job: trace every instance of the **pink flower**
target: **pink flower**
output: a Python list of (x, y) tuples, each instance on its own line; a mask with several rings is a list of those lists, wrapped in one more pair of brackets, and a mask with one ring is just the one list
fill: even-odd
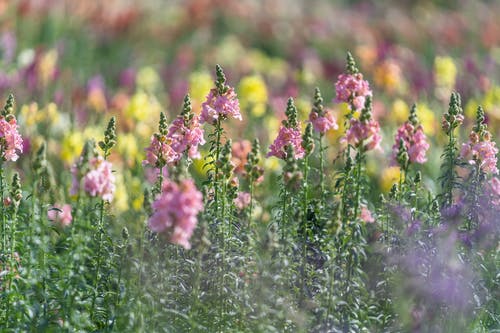
[(341, 141), (346, 141), (350, 144), (356, 147), (363, 143), (366, 150), (380, 149), (380, 143), (382, 138), (380, 134), (380, 126), (378, 122), (372, 119), (365, 121), (353, 118), (350, 121), (351, 126), (347, 131), (345, 136)]
[(167, 178), (163, 185), (162, 191), (152, 205), (154, 212), (149, 221), (149, 228), (153, 231), (159, 233), (168, 232), (172, 243), (180, 245), (187, 249), (191, 247), (189, 240), (197, 223), (197, 215), (203, 208), (202, 195), (196, 188), (194, 182), (190, 179), (182, 181), (178, 184)]
[(469, 140), (469, 142), (462, 145), (461, 152), (460, 156), (468, 161), (469, 165), (475, 165), (479, 162), (479, 166), (483, 172), (488, 173), (494, 174), (498, 174), (497, 161), (498, 147), (497, 149), (494, 141), (485, 140), (483, 141), (475, 142), (475, 140)]
[(169, 140), (164, 136), (157, 134), (152, 134), (150, 146), (145, 149), (146, 153), (146, 158), (142, 164), (145, 165), (150, 165), (154, 167), (162, 167), (166, 164), (172, 163), (176, 161), (180, 158), (179, 155), (172, 147), (169, 143)]
[(194, 159), (200, 158), (200, 154), (197, 147), (204, 144), (205, 140), (203, 136), (203, 131), (199, 124), (199, 116), (194, 116), (187, 125), (182, 114), (180, 115), (172, 122), (168, 132), (167, 137), (171, 142), (170, 146), (177, 155), (174, 160), (179, 160), (185, 151), (187, 151), (188, 157)]
[(202, 108), (200, 120), (200, 123), (203, 123), (207, 122), (211, 124), (215, 124), (220, 116), (223, 119), (230, 118), (234, 118), (242, 121), (242, 117), (240, 113), (239, 100), (238, 102), (237, 96), (233, 88), (229, 87), (225, 93), (220, 96), (216, 88), (211, 89), (209, 93), (206, 98), (206, 101), (202, 104)]
[(294, 149), (294, 158), (298, 159), (304, 157), (305, 153), (304, 149), (301, 144), (302, 140), (300, 128), (289, 128), (281, 125), (278, 136), (270, 147), (270, 151), (268, 152), (267, 157), (274, 156), (282, 159), (286, 159), (286, 149), (285, 149), (287, 145), (292, 145)]
[(309, 119), (310, 121), (313, 125), (314, 130), (322, 134), (323, 134), (332, 129), (334, 130), (338, 129), (338, 126), (335, 118), (331, 112), (330, 110), (326, 110), (323, 115), (319, 115), (318, 113), (313, 110), (309, 115)]
[(399, 150), (400, 140), (403, 140), (405, 146), (409, 157), (409, 161), (413, 163), (417, 163), (424, 164), (427, 160), (425, 155), (430, 146), (427, 142), (422, 126), (414, 127), (411, 123), (407, 121), (399, 128), (395, 137), (395, 142), (392, 148), (392, 164), (395, 165), (397, 164), (397, 157)]
[(234, 172), (237, 174), (245, 174), (245, 166), (247, 163), (248, 154), (250, 153), (252, 149), (251, 142), (247, 140), (240, 141), (235, 141), (232, 145), (232, 154), (231, 161), (235, 167)]
[(251, 198), (250, 193), (246, 192), (238, 192), (237, 196), (234, 200), (234, 203), (237, 209), (242, 210), (250, 205)]
[(338, 79), (335, 85), (336, 91), (336, 101), (348, 103), (350, 108), (354, 107), (354, 111), (358, 111), (362, 109), (365, 104), (365, 100), (367, 96), (372, 96), (372, 92), (370, 89), (368, 81), (363, 80), (363, 76), (360, 72), (355, 74), (343, 74), (339, 75)]
[(372, 215), (371, 212), (366, 206), (362, 205), (361, 208), (360, 216), (361, 220), (362, 220), (367, 223), (371, 223), (375, 222), (375, 220)]
[(493, 205), (498, 206), (500, 206), (500, 178), (496, 177), (493, 177), (490, 182), (489, 185), (489, 189), (492, 197), (492, 201)]
[(91, 158), (88, 164), (88, 171), (83, 175), (81, 175), (80, 167), (77, 163), (71, 167), (72, 179), (72, 186), (70, 192), (71, 195), (76, 195), (80, 189), (80, 185), (83, 181), (83, 190), (93, 197), (100, 197), (104, 200), (109, 202), (113, 200), (115, 188), (115, 177), (112, 172), (112, 164), (104, 159), (100, 156)]
[(7, 118), (0, 116), (0, 148), (1, 158), (6, 161), (16, 161), (19, 156), (18, 154), (23, 152), (23, 141), (21, 136), (18, 131), (18, 127), (16, 119), (13, 115), (8, 115)]
[[(71, 205), (67, 204), (62, 205), (55, 204), (52, 209), (51, 209), (47, 212), (47, 216), (49, 220), (59, 223), (62, 226), (67, 226), (71, 224), (72, 220), (72, 210)], [(57, 208), (58, 209), (53, 209), (53, 208)]]

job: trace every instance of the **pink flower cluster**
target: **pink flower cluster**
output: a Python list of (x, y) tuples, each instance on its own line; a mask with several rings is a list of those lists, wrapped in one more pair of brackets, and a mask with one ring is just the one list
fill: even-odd
[(497, 162), (497, 158), (498, 150), (494, 141), (487, 140), (479, 141), (478, 135), (474, 132), (472, 132), (469, 139), (469, 142), (463, 144), (461, 150), (461, 157), (467, 160), (470, 165), (475, 165), (479, 162), (479, 166), (483, 172), (488, 173), (494, 174), (498, 174)]
[(278, 136), (270, 147), (270, 151), (268, 152), (267, 157), (274, 156), (282, 159), (286, 158), (286, 145), (292, 145), (294, 150), (294, 159), (303, 158), (305, 154), (304, 148), (301, 146), (302, 140), (300, 128), (289, 128), (285, 126), (281, 126), (279, 130)]
[(374, 217), (373, 217), (371, 212), (365, 205), (361, 205), (361, 209), (360, 216), (361, 220), (365, 222), (366, 223), (374, 223), (375, 221)]
[(369, 86), (369, 81), (363, 80), (363, 76), (360, 72), (355, 74), (343, 74), (339, 75), (338, 79), (335, 85), (336, 91), (336, 101), (348, 103), (350, 108), (354, 107), (354, 111), (359, 111), (363, 108), (365, 104), (365, 100), (367, 96), (372, 96), (372, 92)]
[(93, 197), (100, 197), (104, 200), (109, 202), (113, 200), (115, 188), (115, 177), (112, 172), (112, 164), (104, 159), (100, 156), (91, 158), (88, 164), (89, 169), (80, 181), (80, 173), (79, 166), (75, 164), (72, 166), (71, 170), (73, 178), (72, 187), (70, 191), (70, 195), (76, 195), (80, 189), (81, 182), (83, 182), (83, 190)]
[(338, 129), (338, 125), (335, 118), (330, 110), (326, 110), (323, 115), (319, 115), (318, 113), (313, 110), (309, 115), (309, 119), (313, 126), (314, 130), (322, 134), (323, 134), (332, 129), (334, 130)]
[(23, 152), (23, 141), (18, 131), (18, 126), (15, 117), (12, 115), (7, 115), (8, 120), (4, 117), (0, 115), (0, 151), (2, 160), (10, 161), (15, 161), (19, 158), (18, 154)]
[(248, 206), (250, 205), (251, 197), (250, 193), (246, 192), (238, 192), (237, 196), (234, 200), (234, 203), (237, 209), (241, 211), (242, 210)]
[(350, 144), (356, 147), (363, 143), (366, 150), (380, 149), (380, 143), (382, 139), (380, 132), (380, 127), (379, 123), (375, 120), (371, 119), (364, 121), (358, 119), (352, 118), (350, 121), (350, 128), (347, 130), (346, 135), (341, 141), (346, 141)]
[(408, 120), (398, 129), (395, 138), (395, 142), (392, 148), (392, 164), (395, 165), (397, 164), (397, 156), (399, 151), (400, 141), (402, 139), (407, 150), (410, 162), (424, 164), (427, 160), (425, 155), (430, 146), (427, 142), (426, 134), (425, 136), (422, 126), (420, 125), (415, 128)]
[(204, 123), (207, 122), (211, 124), (216, 123), (220, 116), (223, 119), (231, 117), (242, 121), (242, 117), (240, 113), (239, 100), (238, 102), (237, 96), (233, 88), (229, 87), (225, 93), (221, 95), (217, 92), (219, 91), (215, 88), (211, 89), (209, 93), (206, 98), (206, 101), (202, 104), (202, 108), (200, 120), (200, 123)]
[(180, 245), (187, 249), (191, 247), (189, 240), (197, 223), (197, 215), (203, 208), (202, 195), (196, 188), (193, 180), (189, 179), (182, 181), (178, 184), (167, 178), (163, 185), (162, 192), (155, 200), (152, 205), (154, 212), (149, 221), (149, 227), (152, 231), (160, 233), (163, 232), (168, 232), (172, 243)]
[(71, 205), (67, 204), (62, 205), (56, 204), (52, 207), (58, 209), (50, 209), (47, 213), (48, 220), (58, 223), (62, 226), (67, 226), (71, 224), (72, 220), (72, 210)]
[(170, 146), (177, 155), (176, 160), (179, 160), (184, 152), (187, 151), (189, 158), (196, 159), (200, 158), (200, 154), (197, 147), (204, 144), (205, 140), (203, 136), (203, 131), (199, 124), (198, 116), (194, 116), (186, 127), (183, 116), (179, 115), (172, 123), (169, 129), (167, 136), (171, 143)]
[(158, 134), (152, 134), (150, 146), (146, 148), (146, 158), (142, 164), (145, 165), (150, 165), (154, 167), (162, 167), (166, 164), (172, 163), (176, 161), (180, 158), (179, 154), (175, 151), (169, 143), (170, 140), (165, 137)]

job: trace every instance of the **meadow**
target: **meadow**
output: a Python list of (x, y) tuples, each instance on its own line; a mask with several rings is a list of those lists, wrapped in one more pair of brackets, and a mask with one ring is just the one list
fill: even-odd
[(497, 142), (500, 129), (500, 43), (499, 4), (491, 1), (423, 2), (240, 0), (138, 1), (0, 0), (0, 332), (500, 332), (500, 183)]

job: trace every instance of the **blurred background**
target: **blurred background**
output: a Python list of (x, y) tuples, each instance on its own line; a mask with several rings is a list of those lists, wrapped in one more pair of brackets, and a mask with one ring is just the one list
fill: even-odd
[[(396, 127), (406, 120), (411, 104), (417, 103), (419, 116), (432, 142), (429, 161), (424, 167), (424, 179), (432, 190), (438, 186), (431, 181), (439, 174), (440, 141), (444, 140), (439, 130), (441, 115), (447, 108), (450, 93), (455, 90), (461, 93), (465, 113), (469, 116), (463, 128), (463, 138), (468, 135), (477, 105), (482, 104), (487, 114), (487, 120), (496, 140), (500, 126), (500, 88), (498, 84), (500, 57), (500, 1), (430, 1), (204, 0), (169, 1), (151, 0), (133, 1), (129, 0), (85, 1), (59, 0), (0, 0), (0, 96), (4, 99), (12, 91), (17, 99), (17, 112), (28, 155), (45, 139), (56, 168), (68, 168), (80, 151), (85, 138), (101, 138), (104, 124), (111, 115), (117, 115), (119, 134), (117, 152), (113, 158), (117, 169), (123, 168), (122, 177), (139, 172), (144, 149), (157, 125), (160, 110), (167, 112), (170, 120), (180, 112), (183, 95), (190, 93), (196, 113), (213, 83), (215, 63), (222, 64), (230, 86), (235, 86), (244, 115), (243, 122), (230, 122), (227, 128), (233, 140), (260, 138), (265, 154), (269, 143), (275, 136), (289, 96), (295, 97), (303, 121), (310, 110), (314, 86), (320, 87), (328, 107), (334, 109), (339, 124), (347, 106), (334, 103), (334, 82), (345, 67), (346, 51), (353, 52), (361, 71), (369, 81), (374, 92), (374, 113), (384, 130), (383, 152), (370, 158), (368, 171), (384, 193), (399, 176), (397, 168), (390, 168), (388, 160)], [(131, 199), (132, 207), (140, 207), (141, 181), (133, 177), (122, 200), (118, 194), (116, 206), (125, 209)], [(341, 131), (329, 134), (332, 161)], [(279, 170), (278, 160), (268, 159), (265, 166), (269, 170)]]

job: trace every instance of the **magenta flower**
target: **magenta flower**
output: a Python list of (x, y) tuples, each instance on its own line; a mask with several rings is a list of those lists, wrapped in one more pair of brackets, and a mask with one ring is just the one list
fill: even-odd
[(289, 128), (285, 126), (281, 126), (279, 130), (278, 136), (270, 147), (270, 150), (266, 156), (268, 157), (273, 156), (277, 157), (281, 159), (286, 159), (286, 146), (291, 144), (294, 150), (294, 154), (296, 159), (303, 158), (305, 154), (304, 148), (301, 146), (302, 140), (300, 127), (294, 128)]
[(347, 130), (346, 135), (341, 141), (346, 141), (351, 145), (357, 147), (363, 143), (365, 150), (380, 149), (380, 143), (382, 139), (380, 132), (380, 127), (379, 123), (375, 120), (371, 119), (363, 121), (363, 120), (352, 118), (350, 121), (350, 128)]
[(62, 205), (56, 204), (52, 207), (58, 209), (50, 209), (47, 213), (48, 220), (58, 223), (62, 226), (64, 227), (70, 225), (72, 221), (72, 210), (71, 205), (67, 204)]
[(234, 88), (228, 87), (224, 93), (220, 94), (217, 88), (212, 88), (206, 98), (206, 101), (202, 104), (202, 108), (200, 120), (200, 123), (206, 123), (215, 124), (220, 116), (221, 119), (232, 118), (242, 120), (239, 104)]
[(174, 150), (170, 144), (170, 140), (165, 136), (157, 134), (152, 134), (150, 146), (145, 149), (146, 153), (146, 159), (141, 163), (144, 165), (150, 165), (154, 167), (162, 167), (166, 164), (172, 163), (176, 161), (180, 158), (179, 154)]
[(178, 184), (168, 179), (163, 184), (162, 191), (152, 205), (154, 212), (149, 221), (149, 228), (154, 232), (160, 233), (165, 232), (169, 234), (171, 242), (182, 246), (188, 250), (191, 246), (189, 241), (197, 222), (197, 215), (203, 208), (202, 195), (196, 188), (193, 180), (189, 179), (182, 181)]
[(23, 152), (23, 141), (21, 136), (18, 131), (18, 127), (16, 119), (13, 115), (10, 114), (6, 116), (8, 117), (0, 116), (0, 153), (1, 158), (5, 161), (15, 161), (19, 158), (19, 154)]
[(170, 146), (177, 155), (176, 160), (180, 159), (185, 151), (186, 151), (189, 158), (196, 159), (200, 158), (200, 154), (197, 147), (204, 144), (205, 140), (203, 136), (203, 130), (199, 124), (199, 116), (194, 116), (186, 125), (184, 115), (179, 115), (172, 123), (168, 132), (167, 137), (171, 142)]
[(88, 171), (82, 175), (80, 173), (80, 166), (76, 164), (72, 166), (71, 171), (73, 177), (72, 182), (72, 187), (70, 191), (70, 195), (76, 195), (81, 188), (81, 184), (83, 181), (83, 190), (92, 197), (100, 197), (104, 200), (109, 202), (113, 200), (115, 188), (115, 177), (112, 172), (112, 164), (104, 159), (100, 156), (91, 158), (88, 164)]
[(338, 79), (335, 85), (336, 91), (336, 102), (343, 102), (348, 103), (351, 110), (354, 106), (354, 111), (360, 111), (364, 107), (367, 96), (372, 96), (372, 92), (369, 86), (369, 82), (363, 79), (363, 75), (360, 73), (356, 73), (352, 74), (342, 74), (338, 76)]
[(313, 109), (309, 115), (309, 119), (313, 126), (314, 130), (322, 134), (324, 134), (331, 129), (335, 130), (339, 128), (335, 118), (330, 110), (324, 111), (323, 116), (319, 114)]
[(426, 134), (425, 136), (422, 126), (420, 125), (416, 127), (407, 121), (398, 129), (395, 138), (395, 142), (392, 148), (392, 164), (395, 165), (397, 164), (397, 157), (399, 150), (400, 145), (400, 141), (402, 140), (408, 153), (409, 161), (413, 163), (417, 163), (424, 164), (427, 160), (425, 155), (430, 146), (427, 142)]

